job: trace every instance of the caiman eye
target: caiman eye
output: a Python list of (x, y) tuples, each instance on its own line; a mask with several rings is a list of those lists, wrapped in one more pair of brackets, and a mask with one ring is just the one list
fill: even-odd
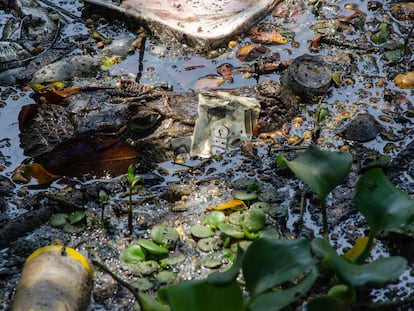
[(132, 131), (137, 132), (145, 132), (153, 129), (158, 125), (161, 120), (161, 115), (156, 112), (152, 111), (142, 110), (137, 112), (130, 118), (129, 123), (129, 127)]

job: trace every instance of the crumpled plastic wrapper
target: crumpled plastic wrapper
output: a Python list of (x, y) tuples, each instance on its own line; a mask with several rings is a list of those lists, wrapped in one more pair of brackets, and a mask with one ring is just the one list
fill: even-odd
[(209, 92), (200, 92), (199, 96), (198, 117), (195, 126), (190, 153), (190, 156), (198, 156), (207, 158), (217, 154), (223, 153), (226, 149), (236, 147), (251, 139), (258, 119), (261, 107), (259, 101), (254, 98), (235, 96), (223, 91), (213, 91)]

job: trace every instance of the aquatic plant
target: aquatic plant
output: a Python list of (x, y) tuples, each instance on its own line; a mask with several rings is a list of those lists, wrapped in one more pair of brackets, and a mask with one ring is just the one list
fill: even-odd
[(128, 168), (127, 174), (123, 176), (125, 176), (127, 181), (128, 189), (128, 228), (131, 235), (133, 232), (133, 226), (132, 221), (133, 215), (133, 211), (132, 204), (133, 206), (132, 198), (133, 192), (137, 190), (142, 188), (142, 186), (143, 178), (139, 175), (135, 175), (134, 171), (134, 167), (131, 163)]
[[(349, 310), (355, 307), (380, 308), (382, 303), (370, 304), (358, 300), (358, 294), (372, 287), (380, 287), (398, 278), (407, 267), (407, 260), (400, 256), (390, 256), (366, 262), (374, 239), (382, 231), (390, 231), (404, 234), (406, 229), (414, 220), (414, 200), (409, 196), (398, 189), (389, 181), (380, 168), (370, 168), (358, 180), (353, 200), (357, 208), (366, 219), (370, 228), (369, 238), (364, 237), (356, 242), (353, 250), (357, 256), (341, 255), (332, 247), (327, 239), (317, 238), (310, 241), (306, 239), (282, 240), (276, 237), (250, 236), (263, 232), (265, 215), (262, 210), (255, 208), (231, 211), (231, 208), (221, 210), (223, 206), (234, 207), (234, 204), (219, 205), (217, 210), (211, 211), (204, 216), (203, 225), (194, 226), (190, 232), (195, 238), (208, 244), (211, 248), (205, 247), (212, 262), (223, 259), (226, 255), (233, 262), (223, 270), (211, 273), (207, 278), (199, 280), (189, 280), (169, 285), (158, 290), (156, 298), (139, 292), (136, 296), (143, 310), (192, 310), (196, 311), (213, 310), (258, 311), (283, 309), (295, 303), (305, 303), (307, 310)], [(351, 155), (319, 150), (314, 146), (291, 162), (283, 159), (296, 174), (317, 193), (322, 202), (326, 200), (326, 195), (338, 184), (343, 181), (350, 170)], [(157, 246), (157, 251), (152, 254), (165, 256), (159, 262), (161, 267), (167, 267), (169, 260), (174, 264), (177, 260), (165, 249), (160, 253), (161, 245), (169, 246), (171, 241), (178, 239), (175, 229), (158, 226), (150, 233), (155, 242), (139, 240), (137, 245), (127, 250), (136, 253), (138, 244), (148, 253), (153, 245)], [(237, 253), (234, 259), (229, 254), (227, 239), (236, 240), (237, 246)], [(412, 297), (405, 300), (394, 302), (389, 306), (395, 307), (413, 302)], [(218, 235), (223, 241), (224, 250), (218, 251), (214, 246)], [(337, 176), (328, 175), (327, 167), (336, 167)], [(137, 262), (144, 260), (139, 248)], [(250, 240), (247, 247), (242, 247), (246, 239)], [(204, 238), (204, 230), (208, 228), (208, 237)], [(180, 253), (178, 263), (185, 259)], [(238, 229), (235, 236), (233, 226)], [(327, 161), (324, 165), (316, 162), (320, 162)]]
[(320, 150), (319, 148), (312, 144), (305, 152), (298, 155), (296, 159), (289, 161), (283, 155), (279, 155), (276, 160), (277, 164), (281, 166), (288, 166), (300, 180), (309, 186), (316, 194), (320, 200), (323, 223), (323, 231), (326, 239), (328, 236), (328, 224), (326, 212), (326, 198), (330, 191), (343, 182), (350, 171), (352, 163), (352, 156), (347, 152), (333, 152)]

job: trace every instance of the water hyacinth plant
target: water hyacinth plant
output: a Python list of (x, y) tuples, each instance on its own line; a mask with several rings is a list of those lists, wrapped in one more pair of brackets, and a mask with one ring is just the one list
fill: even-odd
[(328, 224), (326, 212), (326, 198), (330, 191), (343, 182), (350, 171), (353, 159), (349, 152), (333, 152), (320, 150), (316, 145), (310, 145), (306, 152), (299, 154), (296, 159), (289, 161), (282, 155), (279, 155), (276, 160), (277, 164), (281, 166), (288, 166), (300, 180), (310, 187), (316, 194), (320, 200), (323, 223), (323, 231), (326, 238), (328, 237)]
[[(378, 287), (397, 279), (407, 267), (408, 263), (406, 259), (400, 256), (391, 256), (368, 261), (373, 239), (383, 231), (390, 231), (404, 234), (406, 229), (414, 220), (414, 200), (409, 196), (398, 189), (390, 182), (381, 169), (373, 168), (364, 173), (358, 180), (353, 201), (356, 207), (367, 220), (370, 230), (369, 237), (359, 239), (353, 251), (358, 255), (341, 255), (332, 247), (327, 239), (317, 238), (313, 239), (281, 240), (277, 235), (273, 237), (264, 237), (256, 233), (265, 230), (266, 213), (254, 207), (243, 210), (222, 209), (235, 204), (219, 205), (217, 210), (207, 212), (201, 225), (194, 226), (191, 231), (193, 237), (207, 245), (203, 251), (213, 256), (219, 252), (215, 249), (218, 237), (222, 240), (223, 253), (229, 252), (227, 240), (236, 241), (238, 247), (233, 262), (223, 270), (210, 273), (207, 278), (199, 280), (188, 280), (166, 286), (158, 290), (156, 299), (140, 292), (138, 299), (143, 310), (203, 311), (212, 310), (257, 311), (280, 310), (297, 303), (304, 303), (308, 311), (331, 310), (349, 310), (363, 306), (368, 307), (365, 301), (358, 301), (358, 295), (373, 286)], [(336, 186), (345, 179), (350, 169), (352, 157), (348, 154), (320, 150), (312, 145), (306, 152), (300, 155), (294, 160), (278, 159), (290, 167), (300, 179), (314, 190), (322, 202), (322, 213), (326, 216), (326, 195)], [(127, 250), (137, 256), (137, 261), (141, 262), (146, 253), (151, 252), (159, 257), (158, 262), (176, 262), (175, 257), (185, 260), (182, 254), (174, 255), (165, 251), (173, 240), (178, 238), (176, 231), (171, 228), (156, 227), (150, 234), (155, 242), (141, 240)], [(414, 303), (414, 299), (408, 297), (405, 301), (396, 301), (394, 306)], [(379, 303), (369, 305), (370, 309), (384, 307)], [(337, 175), (330, 173), (328, 168), (335, 166)], [(162, 245), (167, 246), (161, 255), (159, 251)], [(247, 247), (241, 247), (247, 238), (249, 243)], [(153, 249), (153, 244), (157, 244), (157, 250)], [(325, 218), (324, 227), (328, 224)]]

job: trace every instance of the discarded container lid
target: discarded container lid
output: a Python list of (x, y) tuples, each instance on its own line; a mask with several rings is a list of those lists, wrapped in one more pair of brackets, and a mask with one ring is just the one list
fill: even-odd
[(72, 248), (61, 245), (50, 245), (38, 249), (27, 258), (18, 284), (11, 308), (12, 311), (40, 310), (45, 311), (68, 310), (86, 310), (89, 301), (92, 288), (92, 283), (93, 271), (86, 258), (81, 254)]
[(312, 100), (314, 96), (319, 96), (324, 94), (330, 86), (332, 73), (329, 65), (319, 56), (314, 56), (306, 54), (296, 58), (288, 68), (281, 79), (282, 85), (288, 88), (295, 94), (299, 96), (304, 100)]
[(242, 1), (236, 0), (216, 1), (204, 0), (171, 1), (161, 0), (126, 0), (122, 2), (122, 6), (115, 6), (111, 1), (105, 0), (85, 0), (84, 2), (91, 5), (106, 8), (107, 12), (113, 11), (123, 14), (128, 17), (132, 17), (141, 22), (145, 23), (151, 31), (162, 39), (173, 40), (204, 50), (220, 45), (227, 39), (245, 30), (256, 21), (271, 11), (278, 1), (274, 0), (246, 0)]
[(212, 91), (210, 92), (200, 92), (199, 96), (198, 113), (198, 118), (195, 125), (193, 138), (190, 153), (191, 156), (199, 156), (208, 158), (213, 155), (222, 153), (228, 148), (233, 148), (238, 146), (243, 142), (251, 139), (260, 111), (260, 102), (254, 98), (230, 95), (230, 93), (221, 91)]

